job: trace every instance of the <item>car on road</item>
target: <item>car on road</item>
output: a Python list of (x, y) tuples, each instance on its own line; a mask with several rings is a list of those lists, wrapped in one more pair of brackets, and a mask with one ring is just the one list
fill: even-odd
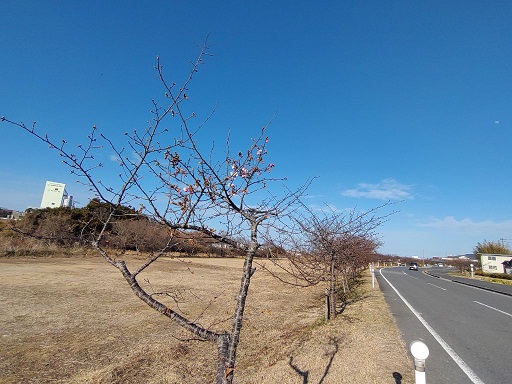
[(411, 262), (409, 265), (409, 270), (413, 270), (418, 271), (418, 263), (414, 262)]

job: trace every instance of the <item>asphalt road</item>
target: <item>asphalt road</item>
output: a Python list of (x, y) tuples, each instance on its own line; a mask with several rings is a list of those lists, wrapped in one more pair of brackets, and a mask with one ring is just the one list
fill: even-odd
[(447, 279), (460, 284), (464, 284), (473, 286), (488, 290), (493, 291), (512, 296), (512, 285), (507, 285), (497, 284), (489, 282), (472, 279), (450, 275), (451, 270), (446, 268), (431, 268), (429, 269), (425, 269), (424, 272), (432, 276), (443, 279)]
[[(482, 384), (499, 384), (512, 383), (512, 296), (501, 294), (440, 278), (436, 278), (419, 271), (410, 271), (405, 267), (382, 269), (376, 276), (401, 332), (404, 340), (408, 346), (415, 340), (423, 340), (429, 349), (431, 354), (426, 361), (426, 379), (428, 384)], [(492, 285), (489, 288), (501, 289)]]

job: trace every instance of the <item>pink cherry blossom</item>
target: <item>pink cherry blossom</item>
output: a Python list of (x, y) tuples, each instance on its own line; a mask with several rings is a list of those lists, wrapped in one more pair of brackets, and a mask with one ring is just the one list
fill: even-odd
[(193, 186), (191, 185), (188, 186), (183, 188), (183, 191), (187, 193), (193, 193), (194, 191)]
[(245, 178), (249, 176), (249, 172), (245, 167), (240, 170), (241, 177)]

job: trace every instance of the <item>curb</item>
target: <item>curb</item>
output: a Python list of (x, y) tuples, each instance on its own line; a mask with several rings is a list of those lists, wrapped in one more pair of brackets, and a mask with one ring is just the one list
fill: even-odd
[(432, 277), (433, 277), (449, 281), (463, 285), (469, 286), (480, 289), (512, 297), (512, 293), (505, 292), (490, 288), (476, 285), (469, 282), (460, 281), (452, 279), (448, 279), (444, 277), (438, 276), (433, 274), (428, 271), (424, 270), (422, 272)]

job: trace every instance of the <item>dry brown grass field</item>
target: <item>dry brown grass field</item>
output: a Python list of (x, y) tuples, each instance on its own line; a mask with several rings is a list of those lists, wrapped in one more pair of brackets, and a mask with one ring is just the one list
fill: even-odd
[[(214, 383), (216, 348), (212, 343), (193, 340), (168, 319), (148, 307), (134, 296), (119, 272), (98, 257), (23, 258), (0, 258), (0, 383)], [(362, 299), (352, 302), (334, 322), (323, 322), (322, 287), (302, 289), (284, 285), (258, 268), (253, 278), (245, 316), (235, 375), (235, 383), (323, 384), (336, 383), (396, 383), (392, 373), (398, 372), (403, 376), (402, 383), (413, 383), (413, 366), (380, 290), (372, 288), (368, 277), (359, 287)], [(151, 290), (172, 292), (175, 300), (174, 305), (203, 324), (217, 330), (230, 329), (230, 319), (239, 285), (239, 279), (243, 259), (165, 259), (153, 266), (140, 281)], [(127, 260), (129, 264), (142, 261), (131, 255)]]

